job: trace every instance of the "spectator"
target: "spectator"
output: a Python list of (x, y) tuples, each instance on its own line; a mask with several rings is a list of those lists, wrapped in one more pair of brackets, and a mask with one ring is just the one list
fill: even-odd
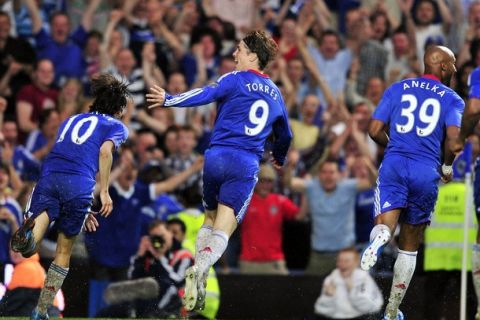
[(293, 202), (286, 197), (272, 192), (274, 184), (277, 178), (276, 172), (270, 165), (262, 164), (259, 171), (257, 184), (241, 228), (241, 237), (240, 272), (246, 274), (274, 274), (287, 275), (288, 273), (282, 248), (283, 228), (282, 230), (284, 220), (301, 219), (305, 216), (299, 214), (300, 210)]
[(34, 0), (25, 0), (29, 12), (32, 20), (32, 32), (35, 37), (37, 51), (40, 59), (49, 59), (54, 63), (56, 71), (55, 80), (55, 84), (63, 84), (65, 78), (74, 77), (79, 79), (83, 77), (85, 70), (85, 65), (82, 54), (87, 38), (87, 34), (91, 29), (93, 15), (101, 0), (90, 0), (88, 7), (84, 11), (81, 24), (74, 33), (70, 34), (70, 21), (68, 15), (64, 13), (58, 12), (52, 15), (50, 22), (51, 36), (42, 26), (42, 20), (38, 6)]
[(359, 268), (359, 254), (355, 249), (351, 248), (342, 249), (338, 254), (336, 264), (336, 269), (327, 276), (324, 281), (321, 294), (315, 303), (315, 313), (318, 319), (355, 319), (359, 320), (374, 317), (381, 317), (378, 313), (383, 305), (383, 297), (381, 292), (374, 280), (368, 272), (364, 271)]
[(88, 105), (88, 100), (86, 100), (83, 94), (83, 90), (81, 82), (75, 78), (67, 79), (58, 96), (58, 110), (61, 122), (62, 122), (69, 117), (75, 114), (86, 112), (86, 108)]
[(108, 190), (115, 205), (111, 217), (107, 220), (102, 216), (97, 217), (100, 226), (96, 232), (87, 234), (85, 240), (90, 255), (93, 272), (90, 300), (89, 316), (95, 316), (97, 310), (102, 307), (100, 298), (104, 288), (108, 285), (108, 281), (118, 281), (127, 279), (127, 272), (130, 261), (130, 257), (134, 255), (140, 241), (142, 216), (141, 209), (148, 205), (163, 193), (170, 192), (192, 175), (201, 169), (203, 165), (203, 158), (200, 158), (188, 168), (182, 172), (164, 181), (146, 184), (136, 179), (138, 170), (133, 160), (133, 156), (129, 150), (124, 150), (120, 165), (112, 171), (112, 184)]
[(41, 59), (35, 64), (33, 75), (33, 83), (22, 87), (17, 96), (16, 103), (16, 112), (19, 128), (21, 133), (20, 138), (21, 143), (25, 139), (27, 134), (34, 130), (38, 129), (38, 122), (40, 114), (44, 109), (55, 109), (57, 104), (58, 94), (59, 94), (57, 90), (51, 87), (53, 83), (55, 74), (54, 66), (51, 60)]
[(31, 132), (28, 137), (26, 143), (26, 149), (40, 162), (46, 157), (52, 148), (56, 141), (57, 132), (60, 125), (60, 117), (58, 113), (55, 109), (48, 109), (41, 112), (39, 119), (39, 129)]
[(182, 305), (180, 298), (180, 289), (184, 287), (185, 283), (185, 270), (193, 264), (193, 255), (187, 250), (182, 248), (181, 243), (176, 240), (163, 222), (156, 220), (151, 223), (148, 236), (142, 238), (132, 265), (131, 278), (136, 279), (146, 277), (153, 277), (159, 284), (159, 295), (158, 299), (152, 300), (142, 300), (137, 303), (135, 308), (137, 317), (155, 317), (157, 318), (180, 317)]
[(319, 127), (314, 124), (315, 117), (317, 110), (320, 106), (320, 102), (316, 95), (308, 94), (304, 99), (300, 108), (300, 120), (290, 119), (290, 124), (293, 135), (293, 140), (292, 147), (301, 152), (303, 151), (307, 151), (315, 145), (319, 136), (320, 132)]
[[(4, 122), (1, 131), (5, 140), (1, 149), (2, 159), (14, 168), (15, 176), (24, 181), (37, 181), (40, 173), (40, 162), (22, 145), (18, 144), (18, 134), (17, 123), (12, 119), (7, 118)], [(14, 182), (12, 177), (12, 183)]]
[(11, 237), (21, 224), (23, 221), (22, 210), (17, 202), (9, 193), (10, 171), (9, 167), (3, 162), (0, 165), (0, 202), (1, 206), (0, 211), (0, 282), (3, 282), (5, 264), (11, 263), (9, 252), (9, 246)]
[[(43, 287), (46, 276), (45, 270), (40, 263), (40, 258), (38, 253), (26, 259), (19, 253), (7, 250), (7, 254), (10, 251), (11, 259), (15, 266), (8, 285), (6, 294), (0, 303), (0, 316), (21, 317), (29, 317), (31, 313), (32, 308), (35, 308), (41, 288)], [(63, 293), (59, 291), (52, 305), (48, 309), (49, 314), (56, 317), (61, 317), (60, 312), (65, 308)]]
[(30, 78), (29, 75), (37, 55), (29, 43), (22, 39), (11, 36), (10, 32), (12, 28), (10, 18), (7, 13), (0, 11), (0, 95), (7, 98), (9, 106), (14, 106), (15, 97), (22, 86), (30, 82)]
[[(183, 247), (193, 253), (195, 250), (195, 243), (196, 236), (203, 222), (203, 213), (198, 214), (188, 205), (187, 208), (184, 212), (179, 213), (177, 217), (172, 218), (167, 221), (167, 227), (177, 241), (181, 243)], [(196, 312), (202, 317), (209, 319), (215, 319), (220, 306), (220, 288), (214, 267), (210, 268), (207, 280), (206, 295), (206, 307), (202, 310)], [(188, 224), (188, 238), (187, 236), (187, 232), (186, 221)]]
[[(325, 78), (327, 85), (335, 96), (344, 91), (346, 83), (347, 75), (348, 70), (352, 61), (352, 52), (347, 48), (342, 49), (340, 43), (340, 38), (337, 32), (330, 30), (325, 30), (321, 35), (318, 44), (318, 48), (310, 44), (308, 49), (319, 71)], [(325, 103), (326, 101), (325, 97), (323, 102)]]
[[(165, 159), (165, 163), (176, 173), (180, 172), (191, 166), (195, 162), (198, 157), (198, 155), (194, 153), (194, 149), (197, 143), (194, 130), (190, 125), (186, 125), (179, 128), (177, 144), (177, 153), (171, 155)], [(202, 173), (199, 172), (189, 178), (186, 182), (179, 186), (175, 193), (177, 195), (181, 197), (184, 192), (190, 187), (195, 188), (199, 193), (202, 188)]]
[(304, 191), (306, 195), (312, 223), (311, 247), (312, 249), (308, 266), (306, 272), (312, 274), (325, 275), (335, 268), (335, 257), (339, 250), (353, 246), (355, 242), (354, 218), (355, 214), (355, 203), (357, 192), (371, 188), (375, 180), (375, 172), (370, 172), (368, 177), (361, 177), (354, 179), (342, 179), (337, 162), (330, 159), (328, 159), (320, 165), (317, 178), (305, 179), (291, 176), (291, 171), (295, 163), (288, 163), (285, 178), (293, 191)]
[[(439, 38), (442, 44), (446, 44), (446, 36), (451, 26), (453, 19), (449, 7), (444, 0), (432, 1), (434, 0), (419, 0), (413, 9), (414, 13), (415, 29), (417, 57), (423, 57), (428, 39)], [(440, 19), (441, 23), (437, 22)]]

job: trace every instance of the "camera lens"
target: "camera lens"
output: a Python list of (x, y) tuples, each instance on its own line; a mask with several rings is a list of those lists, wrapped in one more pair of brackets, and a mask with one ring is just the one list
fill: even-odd
[(165, 242), (165, 240), (162, 236), (156, 235), (151, 235), (150, 238), (150, 240), (154, 249), (157, 250), (161, 249), (163, 246)]

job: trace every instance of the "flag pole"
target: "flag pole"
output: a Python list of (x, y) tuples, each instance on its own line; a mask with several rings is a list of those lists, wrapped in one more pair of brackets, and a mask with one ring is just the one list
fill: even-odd
[(472, 191), (472, 174), (471, 170), (472, 156), (472, 147), (470, 143), (466, 143), (463, 151), (465, 159), (465, 210), (464, 214), (463, 235), (462, 258), (461, 281), (460, 310), (460, 320), (466, 320), (466, 307), (467, 285), (467, 265), (469, 233), (470, 224), (472, 209), (473, 202)]

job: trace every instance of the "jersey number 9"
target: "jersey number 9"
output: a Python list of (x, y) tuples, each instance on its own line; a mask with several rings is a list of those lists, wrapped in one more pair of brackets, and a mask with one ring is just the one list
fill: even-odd
[[(250, 127), (245, 124), (245, 134), (251, 136), (256, 136), (262, 131), (266, 124), (268, 118), (269, 112), (269, 107), (266, 101), (261, 99), (257, 100), (251, 105), (249, 113), (249, 121), (256, 126)], [(262, 111), (260, 116), (256, 116), (259, 109)]]

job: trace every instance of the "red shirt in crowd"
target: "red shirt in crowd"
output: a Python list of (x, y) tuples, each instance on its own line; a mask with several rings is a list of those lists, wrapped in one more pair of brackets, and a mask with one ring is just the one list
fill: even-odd
[(265, 198), (260, 197), (258, 194), (254, 193), (246, 215), (241, 225), (241, 249), (240, 260), (262, 262), (284, 260), (284, 254), (282, 248), (282, 238), (283, 240), (282, 227), (283, 221), (292, 219), (299, 213), (300, 209), (289, 199), (283, 195), (271, 193)]
[(46, 91), (44, 91), (32, 84), (28, 84), (21, 88), (17, 96), (17, 101), (23, 101), (31, 104), (33, 108), (32, 113), (30, 119), (33, 122), (37, 123), (40, 115), (43, 110), (48, 109), (54, 109), (56, 106), (59, 93), (57, 89), (50, 88)]

